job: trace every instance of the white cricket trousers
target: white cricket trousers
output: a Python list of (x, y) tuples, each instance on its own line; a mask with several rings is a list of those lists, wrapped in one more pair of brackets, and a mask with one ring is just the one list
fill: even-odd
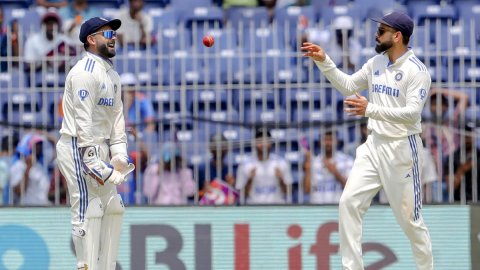
[[(104, 186), (99, 185), (96, 181), (90, 180), (83, 176), (81, 157), (77, 145), (77, 138), (64, 135), (62, 135), (56, 146), (57, 150), (57, 159), (59, 168), (67, 183), (71, 207), (71, 222), (73, 226), (80, 226), (85, 220), (85, 215), (90, 201), (96, 198), (100, 198), (104, 206), (108, 205), (109, 201), (118, 194), (115, 185), (107, 182)], [(109, 162), (109, 146), (104, 142), (98, 142), (100, 150), (99, 157), (104, 161)]]
[(431, 242), (428, 230), (423, 221), (420, 211), (422, 205), (421, 198), (422, 194), (420, 177), (422, 165), (422, 142), (419, 135), (413, 135), (403, 138), (389, 138), (373, 133), (368, 137), (366, 142), (357, 148), (355, 161), (339, 203), (339, 224), (340, 248), (344, 270), (363, 270), (362, 249), (362, 226), (363, 218), (369, 207), (374, 196), (383, 188), (392, 210), (397, 221), (410, 241), (411, 246), (418, 270), (433, 270), (433, 262)]

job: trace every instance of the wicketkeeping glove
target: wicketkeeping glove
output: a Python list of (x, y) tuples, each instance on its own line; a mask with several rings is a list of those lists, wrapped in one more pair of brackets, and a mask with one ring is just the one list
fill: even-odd
[(99, 159), (98, 153), (99, 151), (99, 145), (94, 145), (96, 146), (91, 146), (80, 148), (79, 147), (80, 153), (82, 160), (82, 168), (85, 174), (89, 176), (95, 180), (101, 185), (102, 185), (112, 176), (114, 171), (113, 166)]
[(135, 168), (134, 164), (130, 162), (128, 156), (126, 156), (122, 154), (118, 154), (114, 156), (113, 156), (111, 160), (110, 159), (110, 164), (113, 165), (114, 169), (119, 172), (126, 176), (134, 170)]

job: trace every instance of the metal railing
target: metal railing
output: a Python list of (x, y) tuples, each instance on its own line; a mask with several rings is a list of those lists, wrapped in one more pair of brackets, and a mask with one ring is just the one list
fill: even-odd
[[(114, 59), (116, 69), (123, 73), (130, 72), (136, 76), (135, 92), (144, 94), (154, 109), (154, 132), (145, 132), (141, 112), (136, 110), (136, 119), (129, 119), (130, 150), (136, 153), (137, 170), (127, 186), (119, 188), (127, 204), (147, 204), (148, 200), (142, 192), (144, 167), (161, 158), (162, 145), (166, 142), (176, 143), (183, 159), (182, 164), (173, 164), (190, 168), (197, 187), (190, 199), (192, 204), (200, 204), (198, 183), (209, 179), (199, 179), (199, 169), (211, 159), (210, 138), (217, 133), (225, 136), (225, 165), (228, 174), (236, 175), (237, 167), (254, 152), (256, 141), (254, 137), (256, 128), (263, 126), (271, 129), (273, 146), (272, 152), (286, 159), (292, 168), (293, 184), (288, 187), (286, 197), (287, 203), (301, 204), (308, 203), (308, 196), (303, 190), (304, 143), (308, 142), (314, 154), (322, 154), (324, 150), (323, 137), (333, 126), (338, 136), (338, 150), (354, 155), (354, 150), (362, 141), (363, 119), (347, 117), (343, 112), (343, 98), (331, 85), (310, 60), (304, 58), (298, 48), (305, 37), (305, 30), (275, 22), (259, 27), (251, 25), (234, 28), (227, 23), (221, 27), (218, 23), (209, 26), (193, 23), (190, 29), (183, 25), (173, 28), (157, 27), (152, 43), (141, 49), (138, 44), (120, 46)], [(429, 69), (434, 79), (432, 86), (444, 99), (436, 98), (436, 111), (429, 111), (433, 104), (429, 99), (425, 105), (424, 123), (434, 130), (448, 133), (459, 155), (456, 159), (443, 150), (441, 138), (424, 132), (426, 153), (432, 153), (432, 145), (439, 146), (433, 157), (435, 179), (424, 187), (425, 203), (478, 202), (477, 128), (480, 99), (477, 93), (480, 74), (477, 62), (479, 49), (478, 30), (473, 22), (462, 21), (443, 24), (439, 21), (426, 21), (425, 26), (418, 26), (412, 38), (412, 48)], [(7, 68), (0, 76), (0, 94), (1, 102), (0, 133), (9, 139), (3, 156), (15, 156), (14, 132), (21, 139), (30, 132), (57, 139), (61, 120), (61, 99), (65, 74), (80, 55), (72, 56), (67, 45), (65, 53), (54, 52), (52, 57), (42, 59), (37, 69), (29, 68), (22, 54), (15, 56), (12, 42), (7, 42), (7, 55), (0, 58)], [(367, 21), (352, 28), (352, 37), (362, 44), (361, 59), (355, 67), (348, 69), (348, 50), (342, 49), (342, 65), (347, 73), (358, 69), (373, 53), (376, 24)], [(62, 178), (55, 165), (54, 144), (44, 143), (45, 166), (51, 179), (50, 202), (55, 205), (66, 203), (66, 193)], [(466, 178), (459, 173), (457, 177), (454, 169), (472, 156), (472, 187), (466, 185)], [(7, 185), (6, 204), (13, 205), (26, 193), (27, 186), (17, 188)], [(335, 30), (327, 24), (319, 23), (312, 27), (323, 30), (331, 37), (326, 44), (326, 52), (335, 41)], [(211, 48), (202, 47), (201, 40), (206, 31), (216, 37), (216, 44)], [(25, 38), (33, 34), (20, 28), (17, 33), (20, 52), (24, 50)], [(473, 148), (467, 148), (465, 142), (470, 138), (462, 135), (473, 136)], [(11, 41), (12, 30), (9, 26), (6, 40)], [(459, 185), (459, 198), (453, 192), (455, 185)], [(350, 39), (342, 38), (344, 48)], [(207, 177), (212, 174), (207, 165)], [(60, 70), (60, 63), (68, 63)], [(442, 105), (449, 107), (442, 113)], [(245, 203), (243, 195), (239, 204)], [(26, 156), (16, 155), (22, 160)]]

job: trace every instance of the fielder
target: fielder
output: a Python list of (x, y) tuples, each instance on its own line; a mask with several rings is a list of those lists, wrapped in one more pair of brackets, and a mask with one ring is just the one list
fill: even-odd
[[(366, 142), (357, 148), (355, 161), (339, 203), (339, 230), (343, 269), (353, 270), (364, 269), (362, 257), (362, 220), (373, 198), (380, 189), (384, 189), (397, 221), (409, 239), (418, 270), (433, 270), (433, 262), (430, 236), (420, 213), (422, 192), (420, 178), (423, 159), (422, 142), (419, 135), (421, 131), (421, 113), (429, 92), (431, 79), (427, 69), (407, 46), (414, 27), (412, 19), (401, 12), (392, 12), (379, 19), (372, 19), (380, 24), (376, 36), (377, 45), (375, 49), (379, 54), (370, 59), (360, 70), (352, 75), (348, 75), (340, 71), (320, 46), (310, 43), (304, 43), (302, 49), (307, 57), (311, 57), (319, 68), (337, 89), (345, 96), (356, 95), (345, 99), (346, 113), (368, 117), (368, 128), (370, 132)], [(369, 92), (369, 100), (357, 93), (368, 88)]]
[(110, 58), (115, 56), (116, 31), (121, 25), (121, 20), (115, 19), (110, 21), (95, 16), (82, 24), (79, 37), (87, 53), (71, 70), (67, 76), (63, 101), (64, 118), (60, 132), (61, 137), (57, 145), (58, 166), (67, 181), (71, 206), (72, 236), (77, 259), (77, 269), (87, 270), (115, 270), (116, 261), (124, 209), (123, 203), (115, 187), (126, 180), (126, 175), (135, 169), (128, 159), (124, 117), (119, 75), (113, 68)]

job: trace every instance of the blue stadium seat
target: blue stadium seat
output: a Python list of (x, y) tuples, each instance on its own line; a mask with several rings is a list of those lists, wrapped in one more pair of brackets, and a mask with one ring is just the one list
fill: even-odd
[(34, 0), (0, 0), (0, 6), (4, 8), (28, 8), (32, 5), (33, 1)]
[(340, 6), (349, 5), (351, 1), (349, 0), (311, 0), (310, 2), (311, 4), (317, 11), (320, 10), (327, 8), (331, 8), (336, 6)]
[[(168, 6), (172, 1), (170, 0), (144, 0), (144, 8), (148, 10), (149, 9), (164, 8)], [(173, 2), (176, 2), (176, 0), (173, 0)], [(123, 1), (128, 1), (126, 0), (125, 0)]]
[(30, 123), (35, 120), (36, 114), (41, 112), (42, 106), (42, 97), (39, 93), (27, 91), (22, 92), (20, 91), (16, 91), (14, 92), (3, 92), (0, 94), (1, 106), (1, 111), (3, 118), (9, 121), (17, 121), (21, 122)]
[(423, 26), (427, 27), (427, 31), (429, 31), (432, 41), (434, 41), (436, 36), (436, 32), (440, 31), (439, 27), (448, 25), (452, 25), (457, 18), (457, 12), (454, 6), (450, 5), (416, 5), (414, 9), (411, 11), (413, 19), (416, 25)]
[[(113, 59), (115, 59), (115, 65), (116, 69), (119, 74), (126, 73), (132, 73), (137, 74), (139, 81), (142, 85), (156, 85), (158, 82), (158, 76), (154, 73), (157, 69), (157, 63), (155, 58), (151, 57), (144, 51), (132, 50), (127, 50), (129, 51), (117, 53), (117, 56)], [(155, 54), (152, 50), (151, 54)]]
[(274, 109), (264, 109), (259, 106), (257, 107), (252, 107), (245, 112), (245, 121), (248, 123), (257, 123), (255, 124), (263, 123), (261, 124), (269, 123), (273, 124), (274, 123), (281, 123), (286, 124), (284, 123), (290, 122), (285, 110), (280, 108)]
[(66, 77), (66, 73), (64, 72), (44, 71), (46, 72), (39, 71), (35, 73), (35, 78), (34, 85), (37, 87), (60, 87), (64, 86)]
[(165, 56), (177, 50), (184, 50), (190, 48), (191, 44), (191, 31), (187, 29), (183, 28), (177, 29), (179, 28), (164, 28), (159, 30), (157, 34), (157, 51), (160, 56)]
[(276, 106), (274, 105), (279, 105), (281, 101), (281, 95), (280, 91), (276, 91), (272, 89), (244, 89), (240, 90), (234, 90), (234, 103), (235, 107), (239, 112), (246, 111), (250, 110), (255, 107), (258, 108), (265, 108), (269, 110), (273, 110)]
[(248, 52), (266, 52), (272, 49), (285, 49), (285, 42), (281, 38), (277, 31), (274, 31), (274, 28), (270, 27), (263, 27), (261, 28), (253, 28), (245, 32), (244, 40), (240, 40), (240, 45)]
[(478, 26), (478, 24), (480, 21), (480, 3), (476, 0), (457, 0), (452, 2), (456, 7), (458, 11), (458, 16), (459, 20), (463, 20), (465, 25), (468, 25), (472, 23)]
[(28, 76), (28, 74), (26, 74), (17, 70), (12, 70), (11, 72), (5, 73), (0, 73), (0, 88), (4, 90), (13, 89), (22, 89), (27, 86), (26, 80), (26, 76)]
[(156, 33), (165, 29), (175, 28), (177, 26), (178, 22), (178, 17), (177, 10), (172, 8), (165, 9), (161, 8), (157, 8), (153, 9), (153, 8), (148, 10), (148, 12), (152, 18), (153, 22), (153, 32)]
[(38, 32), (41, 28), (41, 17), (39, 13), (38, 13), (36, 9), (26, 9), (24, 13), (19, 10), (17, 10), (18, 13), (16, 18), (17, 18), (19, 23), (19, 27), (23, 30), (24, 35), (28, 36), (27, 35), (34, 32)]
[[(292, 111), (298, 109), (307, 109), (314, 110), (319, 109), (325, 106), (325, 103), (322, 107), (322, 100), (326, 100), (325, 96), (326, 92), (322, 90), (302, 89), (292, 89), (290, 90), (286, 90), (282, 96), (282, 100), (281, 102), (283, 107), (287, 108), (291, 108)], [(291, 119), (294, 121), (297, 119)]]
[(276, 32), (283, 33), (283, 40), (288, 40), (288, 44), (290, 44), (292, 48), (296, 48), (296, 40), (300, 32), (299, 25), (299, 21), (302, 16), (307, 19), (310, 26), (314, 25), (317, 21), (317, 17), (314, 9), (310, 6), (290, 6), (285, 8), (275, 9), (275, 15), (274, 19), (277, 28)]
[(159, 73), (162, 74), (162, 78), (158, 83), (165, 85), (170, 85), (174, 84), (178, 85), (183, 84), (203, 84), (210, 79), (208, 75), (203, 68), (203, 64), (202, 60), (198, 57), (192, 57), (194, 51), (190, 50), (179, 50), (175, 51), (166, 58), (162, 59), (159, 68)]
[(301, 81), (303, 81), (303, 73), (301, 69), (297, 71), (297, 67), (294, 63), (294, 59), (291, 52), (283, 50), (271, 49), (262, 54), (257, 54), (252, 61), (252, 66), (255, 70), (255, 82), (260, 83), (283, 83), (287, 82), (294, 83)]
[(225, 112), (234, 107), (231, 104), (233, 98), (230, 92), (229, 96), (229, 92), (225, 90), (208, 90), (197, 91), (193, 91), (189, 97), (189, 110), (192, 114), (197, 115), (203, 115), (210, 114), (214, 112)]
[(480, 61), (480, 55), (477, 54), (476, 57), (470, 55), (458, 57), (454, 59), (453, 64), (453, 78), (455, 82), (471, 82), (476, 81), (476, 82), (480, 81), (480, 69), (478, 65)]
[(89, 0), (88, 2), (90, 6), (91, 6), (100, 10), (106, 8), (120, 8), (123, 3), (124, 5), (124, 1), (122, 0)]
[(326, 25), (326, 26), (331, 24), (336, 17), (343, 16), (348, 16), (352, 17), (355, 21), (359, 21), (361, 20), (360, 15), (356, 12), (355, 7), (354, 7), (350, 5), (336, 5), (336, 6), (324, 8), (318, 11), (319, 13), (319, 21)]
[(414, 49), (415, 53), (417, 56), (422, 55), (424, 54), (424, 50), (425, 50), (433, 46), (431, 37), (429, 33), (425, 28), (424, 26), (417, 26), (416, 25), (415, 30), (410, 39), (409, 45)]
[(185, 11), (190, 10), (193, 8), (200, 7), (211, 7), (212, 5), (212, 0), (197, 0), (193, 1), (189, 0), (171, 0), (171, 4), (170, 5), (171, 7), (181, 11)]
[(228, 18), (227, 24), (230, 24), (233, 29), (240, 32), (245, 29), (267, 27), (269, 24), (269, 15), (266, 7), (232, 7), (226, 10), (226, 18)]
[(233, 47), (235, 48), (218, 50), (213, 48), (213, 53), (209, 53), (206, 60), (205, 71), (208, 72), (210, 78), (210, 82), (223, 83), (249, 83), (254, 76), (250, 76), (249, 65), (247, 56), (243, 50)]
[(353, 2), (355, 13), (359, 14), (356, 16), (362, 21), (368, 18), (376, 17), (380, 17), (389, 12), (394, 10), (398, 10), (399, 4), (394, 0), (371, 1), (369, 0), (356, 0)]
[(194, 8), (190, 7), (189, 9), (182, 11), (182, 14), (180, 16), (180, 23), (183, 23), (187, 29), (191, 29), (196, 30), (200, 29), (217, 28), (222, 28), (224, 18), (223, 11), (220, 7), (212, 6), (210, 7), (196, 7)]
[(147, 96), (152, 103), (154, 109), (156, 113), (160, 115), (164, 115), (170, 113), (181, 113), (181, 91), (177, 89), (164, 89), (157, 91), (151, 90), (145, 92)]

